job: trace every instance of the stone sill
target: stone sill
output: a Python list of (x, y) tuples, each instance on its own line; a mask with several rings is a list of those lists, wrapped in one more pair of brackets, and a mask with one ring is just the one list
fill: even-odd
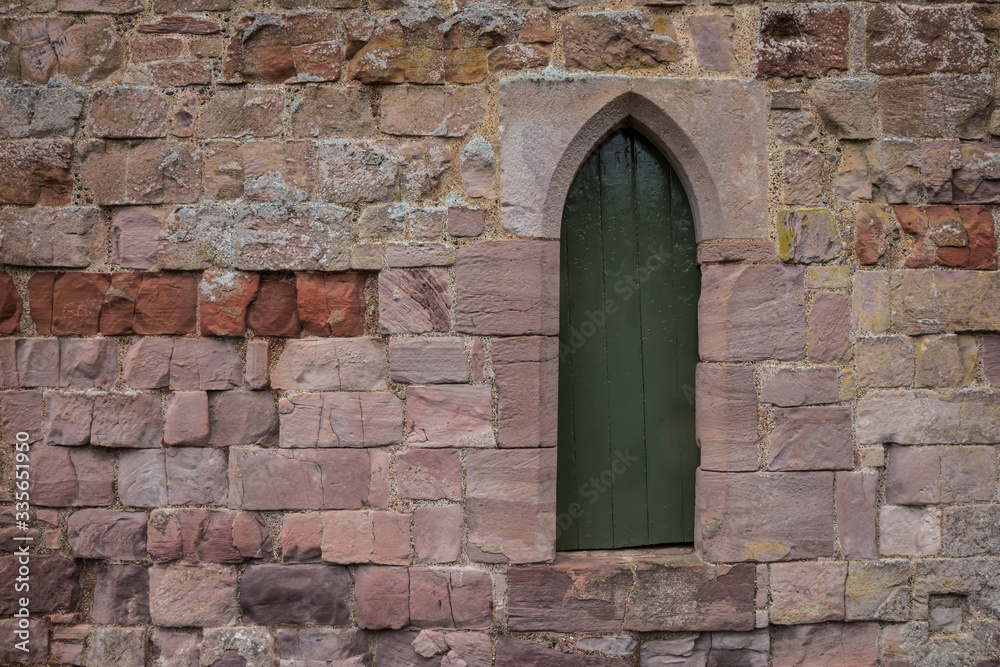
[(511, 631), (590, 632), (717, 631), (754, 629), (755, 566), (751, 563), (716, 565), (703, 562), (691, 546), (615, 550), (559, 552), (554, 563), (509, 567), (507, 604), (509, 617), (508, 626)]

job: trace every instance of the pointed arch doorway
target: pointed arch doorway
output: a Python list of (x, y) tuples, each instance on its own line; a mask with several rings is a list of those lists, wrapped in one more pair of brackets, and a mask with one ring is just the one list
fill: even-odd
[(625, 125), (603, 140), (582, 164), (569, 190), (562, 216), (557, 512), (557, 548), (563, 550), (625, 547), (692, 542), (694, 535), (694, 487), (699, 452), (695, 441), (694, 395), (695, 369), (698, 361), (697, 308), (700, 284), (692, 210), (681, 181), (664, 156), (636, 129)]

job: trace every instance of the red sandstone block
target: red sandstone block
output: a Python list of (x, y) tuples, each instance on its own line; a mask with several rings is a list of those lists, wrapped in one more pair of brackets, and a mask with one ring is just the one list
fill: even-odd
[(94, 404), (94, 417), (91, 433), (91, 443), (96, 446), (124, 448), (159, 448), (162, 442), (163, 426), (163, 419), (161, 397), (157, 394), (141, 394), (135, 395), (109, 394), (96, 397)]
[(103, 624), (137, 625), (149, 623), (149, 579), (148, 566), (144, 564), (120, 564), (98, 563), (93, 566), (95, 584), (91, 620), (96, 623)]
[(286, 514), (282, 526), (281, 536), (283, 557), (286, 562), (316, 562), (320, 560), (322, 553), (323, 526), (324, 522), (323, 514), (318, 512), (296, 514)]
[[(49, 654), (49, 642), (48, 627), (43, 619), (29, 619), (27, 629), (32, 639), (28, 646), (29, 650), (25, 652), (16, 648), (14, 641), (7, 641), (0, 645), (0, 664), (41, 664), (47, 661)], [(20, 620), (15, 618), (0, 620), (0, 635), (13, 638), (16, 630), (20, 629)], [(56, 656), (56, 646), (52, 646), (54, 656)]]
[(69, 542), (75, 558), (119, 560), (141, 560), (146, 558), (146, 513), (139, 512), (93, 509), (85, 509), (73, 513), (69, 518), (67, 528)]
[(27, 391), (9, 390), (0, 392), (0, 424), (7, 439), (14, 437), (19, 432), (26, 432), (30, 438), (26, 442), (33, 443), (40, 441), (42, 437), (42, 394), (38, 391)]
[(322, 273), (296, 273), (297, 307), (299, 319), (305, 336), (358, 336), (364, 334), (365, 301), (364, 288), (367, 275), (360, 273), (334, 274)]
[(70, 140), (22, 140), (18, 141), (0, 141), (0, 163), (7, 166), (0, 174), (0, 204), (63, 206), (71, 203), (72, 187), (71, 156), (74, 149)]
[(181, 564), (183, 565), (153, 566), (150, 570), (150, 614), (154, 624), (165, 627), (209, 627), (233, 625), (238, 618), (237, 593), (237, 572), (231, 567), (213, 564)]
[(366, 629), (401, 629), (410, 623), (409, 604), (409, 570), (405, 567), (363, 566), (356, 569), (355, 578), (356, 619), (359, 626)]
[(119, 373), (118, 364), (118, 346), (116, 341), (109, 339), (60, 339), (59, 386), (109, 389), (117, 382)]
[(131, 345), (123, 361), (123, 370), (124, 380), (127, 385), (135, 389), (153, 389), (167, 387), (170, 379), (170, 365), (174, 340), (167, 338), (140, 338)]
[(47, 444), (67, 446), (77, 446), (89, 444), (91, 435), (91, 427), (93, 416), (94, 397), (78, 393), (49, 391), (45, 393), (46, 417), (45, 439)]
[(245, 325), (248, 306), (256, 296), (260, 280), (260, 276), (217, 271), (206, 271), (202, 276), (201, 286), (200, 323), (202, 335), (215, 336), (243, 336), (245, 332)]
[(208, 397), (205, 391), (185, 391), (183, 392), (172, 392), (167, 399), (163, 438), (163, 444), (167, 446), (189, 445), (194, 446), (203, 446), (208, 443), (209, 433), (209, 414)]
[(524, 337), (520, 338), (498, 338), (493, 345), (493, 367), (498, 394), (498, 438), (500, 447), (547, 447), (556, 445), (558, 402), (558, 339), (554, 337)]
[(835, 7), (806, 6), (793, 8), (767, 8), (761, 19), (761, 42), (759, 47), (758, 76), (787, 78), (799, 76), (816, 77), (826, 74), (830, 69), (847, 69), (847, 54), (846, 49), (850, 19), (848, 8), (839, 6)]
[(304, 565), (276, 565), (248, 565), (241, 582), (240, 597), (244, 621), (265, 625), (328, 625), (341, 626), (350, 624), (350, 609), (351, 577), (346, 567), (320, 564)]
[(230, 479), (230, 507), (260, 510), (327, 509), (345, 509), (360, 508), (367, 502), (371, 472), (371, 462), (367, 451), (351, 449), (297, 450), (271, 450), (254, 448), (234, 447), (229, 451)]
[(16, 356), (17, 382), (11, 384), (19, 384), (24, 387), (59, 386), (60, 343), (59, 339), (41, 338), (26, 339), (16, 339), (15, 352)]
[(22, 299), (15, 286), (8, 272), (0, 272), (0, 334), (17, 334), (20, 329), (20, 319), (22, 312)]
[[(35, 615), (61, 610), (72, 611), (76, 609), (80, 595), (79, 570), (73, 560), (57, 555), (42, 555), (36, 554), (31, 557), (30, 566), (33, 586), (30, 591), (28, 609)], [(0, 614), (10, 615), (20, 608), (19, 599), (23, 594), (15, 591), (13, 586), (9, 586), (4, 590), (0, 590)], [(19, 555), (0, 556), (0, 581), (13, 582), (19, 567)]]
[(191, 562), (240, 563), (245, 560), (270, 557), (272, 548), (270, 535), (263, 518), (258, 513), (196, 508), (179, 508), (175, 509), (155, 509), (150, 515), (147, 530), (147, 547), (150, 557), (157, 563), (181, 559)]
[(214, 446), (251, 445), (274, 445), (278, 443), (279, 420), (273, 396), (268, 392), (230, 392), (211, 392), (208, 397), (209, 423), (209, 435), (208, 444)]
[(446, 505), (444, 506), (429, 506), (416, 508), (414, 515), (414, 539), (415, 551), (418, 562), (447, 563), (456, 561), (460, 556), (464, 522), (463, 509), (458, 505)]
[(462, 467), (457, 450), (448, 449), (436, 450), (421, 450), (415, 449), (397, 454), (396, 461), (396, 474), (398, 491), (401, 497), (424, 500), (461, 500), (462, 482)]
[(146, 335), (181, 335), (195, 332), (197, 315), (197, 298), (198, 276), (174, 273), (145, 274), (136, 296), (135, 305), (136, 314), (133, 326), (135, 333)]
[(844, 620), (845, 611), (845, 590), (848, 564), (832, 562), (796, 562), (792, 563), (776, 563), (770, 566), (770, 585), (772, 593), (772, 601), (770, 609), (770, 621), (781, 626)]
[(877, 511), (878, 475), (869, 473), (840, 471), (836, 473), (836, 507), (838, 518), (838, 532), (840, 544), (845, 556), (850, 559), (873, 558), (877, 557)]
[(487, 385), (435, 385), (409, 388), (407, 392), (407, 418), (406, 423), (409, 444), (418, 447), (491, 447), (495, 440), (492, 427), (492, 392)]
[(259, 336), (296, 337), (301, 336), (302, 328), (298, 313), (296, 287), (294, 283), (273, 281), (263, 281), (260, 285), (257, 297), (248, 307), (246, 324), (250, 331)]
[(136, 299), (145, 274), (137, 273), (116, 273), (111, 275), (111, 287), (106, 293), (101, 316), (101, 333), (105, 335), (128, 335), (133, 333), (133, 327), (136, 311)]
[(112, 504), (114, 471), (110, 455), (103, 451), (86, 448), (72, 448), (35, 445), (31, 452), (32, 465), (35, 470), (45, 472), (31, 477), (31, 496), (33, 504), (52, 507), (81, 506), (104, 506)]
[(169, 385), (172, 390), (228, 390), (239, 386), (241, 382), (241, 369), (242, 363), (231, 342), (223, 340), (200, 338), (185, 338), (175, 340), (170, 354)]

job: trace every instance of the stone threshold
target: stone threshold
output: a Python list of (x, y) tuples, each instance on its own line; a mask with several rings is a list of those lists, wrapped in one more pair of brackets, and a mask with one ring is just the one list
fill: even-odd
[(508, 567), (508, 629), (516, 631), (581, 632), (667, 631), (671, 632), (749, 630), (754, 629), (755, 566), (750, 563), (720, 565), (703, 562), (691, 546), (613, 550), (560, 552), (553, 563)]

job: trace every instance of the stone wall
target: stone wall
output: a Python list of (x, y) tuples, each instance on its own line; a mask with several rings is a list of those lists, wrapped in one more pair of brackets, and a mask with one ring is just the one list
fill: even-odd
[[(607, 9), (578, 0), (490, 4), (387, 0), (0, 0), (0, 662), (98, 667), (543, 666), (581, 665), (994, 666), (1000, 662), (1000, 277), (994, 207), (1000, 204), (1000, 114), (995, 95), (1000, 5), (647, 0)], [(558, 356), (558, 237), (562, 198), (577, 167), (601, 137), (622, 121), (639, 125), (680, 170), (695, 211), (703, 276), (696, 406), (701, 449), (695, 548), (556, 555), (555, 460)], [(30, 550), (30, 620), (19, 622), (18, 548)], [(30, 651), (14, 648), (14, 632), (28, 625)], [(15, 505), (28, 488), (28, 517)]]

